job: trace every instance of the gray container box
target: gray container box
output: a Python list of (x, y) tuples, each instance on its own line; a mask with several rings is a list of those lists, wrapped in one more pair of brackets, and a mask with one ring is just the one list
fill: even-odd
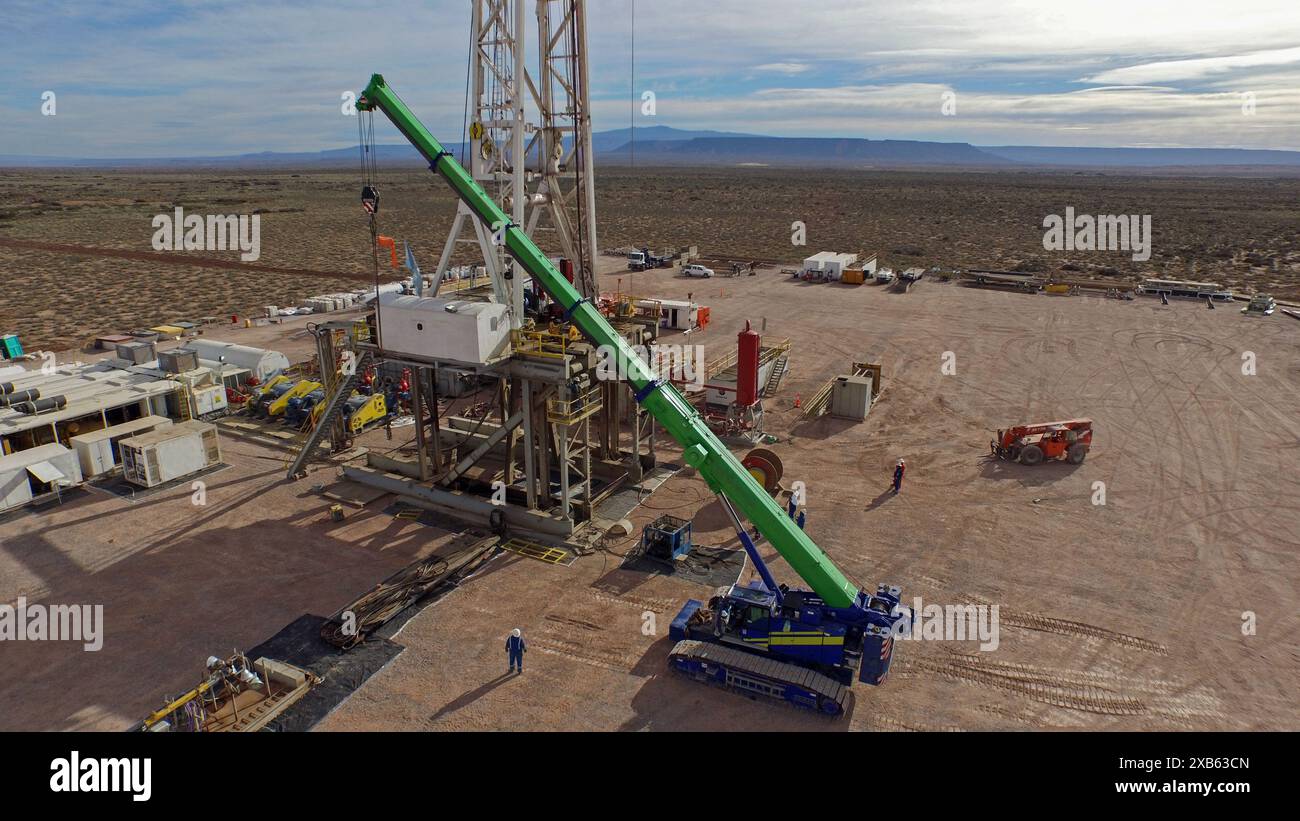
[(151, 342), (129, 342), (116, 345), (116, 353), (117, 357), (136, 365), (141, 365), (157, 359), (156, 346)]
[(837, 377), (832, 387), (829, 411), (832, 416), (859, 421), (864, 420), (868, 415), (871, 403), (872, 378), (844, 375)]
[(199, 358), (196, 350), (189, 348), (182, 347), (167, 351), (163, 351), (157, 355), (161, 370), (170, 374), (179, 374), (199, 368)]

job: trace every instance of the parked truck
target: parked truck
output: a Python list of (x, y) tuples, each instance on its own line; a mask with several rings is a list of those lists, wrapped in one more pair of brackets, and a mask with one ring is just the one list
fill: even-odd
[(670, 267), (672, 263), (672, 257), (655, 255), (647, 247), (640, 250), (631, 252), (627, 256), (627, 266), (629, 270), (642, 271), (649, 269)]

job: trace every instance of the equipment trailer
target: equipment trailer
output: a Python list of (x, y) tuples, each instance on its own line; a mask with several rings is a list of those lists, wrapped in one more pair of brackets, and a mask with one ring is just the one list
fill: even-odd
[[(590, 299), (584, 299), (518, 225), (487, 194), (376, 73), (357, 101), (360, 112), (383, 112), (484, 224), (498, 233), (516, 262), (543, 288), (591, 343), (613, 352), (618, 374), (626, 374), (637, 400), (682, 447), (685, 462), (697, 470), (730, 515), (746, 551), (763, 581), (733, 586), (714, 597), (706, 610), (700, 602), (689, 601), (674, 621), (674, 637), (681, 637), (671, 654), (673, 668), (749, 693), (786, 700), (837, 715), (845, 709), (845, 691), (855, 674), (872, 686), (885, 682), (892, 658), (893, 638), (910, 616), (900, 607), (898, 588), (882, 585), (871, 595), (850, 582), (714, 434), (696, 410), (671, 383), (657, 378), (651, 368), (606, 320)], [(812, 590), (794, 590), (776, 583), (742, 526), (735, 508), (745, 515)]]

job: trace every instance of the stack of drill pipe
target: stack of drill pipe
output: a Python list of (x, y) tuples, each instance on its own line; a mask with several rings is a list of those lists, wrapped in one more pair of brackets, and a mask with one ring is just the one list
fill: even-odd
[(803, 414), (804, 418), (814, 418), (822, 414), (828, 401), (834, 380), (833, 378), (826, 382), (810, 400), (805, 406)]
[[(499, 540), (494, 536), (479, 541), (449, 558), (435, 555), (419, 560), (386, 579), (371, 590), (341, 610), (322, 625), (320, 635), (326, 641), (345, 650), (360, 643), (377, 629), (428, 594), (447, 584), (455, 584), (473, 572), (491, 555)], [(344, 613), (350, 613), (353, 618), (345, 622)]]

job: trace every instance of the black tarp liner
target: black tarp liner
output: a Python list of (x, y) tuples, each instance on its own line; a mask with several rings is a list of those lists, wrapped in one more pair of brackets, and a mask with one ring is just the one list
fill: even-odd
[(405, 608), (358, 644), (348, 650), (341, 650), (320, 637), (321, 629), (329, 618), (308, 614), (301, 616), (278, 633), (245, 653), (250, 661), (263, 657), (279, 660), (307, 670), (324, 680), (267, 726), (265, 732), (300, 732), (309, 730), (406, 648), (391, 639), (408, 621), (455, 589), (457, 584), (449, 580)]
[(621, 565), (622, 569), (637, 572), (670, 576), (680, 580), (694, 582), (711, 588), (729, 585), (738, 581), (738, 577), (745, 564), (744, 550), (695, 546), (684, 560), (669, 562), (643, 555), (635, 551), (628, 554)]
[(402, 651), (403, 647), (386, 638), (372, 636), (347, 651), (342, 651), (320, 638), (321, 626), (327, 621), (327, 617), (304, 614), (269, 639), (244, 653), (252, 661), (264, 657), (285, 662), (304, 669), (320, 677), (324, 680), (262, 730), (268, 732), (299, 732), (309, 730)]

